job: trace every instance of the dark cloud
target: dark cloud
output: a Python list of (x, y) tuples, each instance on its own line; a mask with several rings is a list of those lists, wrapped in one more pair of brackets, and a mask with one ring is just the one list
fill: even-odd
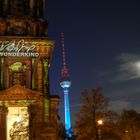
[(117, 100), (115, 101), (111, 101), (109, 105), (109, 109), (112, 110), (119, 112), (120, 112), (124, 109), (128, 109), (131, 108), (131, 103), (129, 101), (121, 100)]

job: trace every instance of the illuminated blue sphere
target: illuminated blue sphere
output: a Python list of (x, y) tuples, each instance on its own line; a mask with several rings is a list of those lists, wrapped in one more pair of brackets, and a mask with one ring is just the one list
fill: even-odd
[(71, 86), (71, 82), (69, 81), (61, 81), (60, 84), (62, 88), (66, 89), (70, 87)]

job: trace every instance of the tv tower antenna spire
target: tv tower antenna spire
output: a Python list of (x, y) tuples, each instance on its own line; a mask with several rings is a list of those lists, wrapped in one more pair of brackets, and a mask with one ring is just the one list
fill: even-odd
[(64, 34), (62, 31), (61, 35), (62, 39), (62, 45), (61, 43), (62, 47), (62, 52), (63, 60), (63, 64), (61, 72), (61, 77), (60, 86), (62, 87), (64, 94), (64, 99), (65, 115), (65, 124), (66, 134), (69, 136), (67, 137), (72, 137), (71, 134), (71, 120), (70, 113), (69, 98), (69, 89), (71, 85), (71, 81), (69, 79), (69, 74), (68, 69), (66, 65), (66, 58), (64, 44)]

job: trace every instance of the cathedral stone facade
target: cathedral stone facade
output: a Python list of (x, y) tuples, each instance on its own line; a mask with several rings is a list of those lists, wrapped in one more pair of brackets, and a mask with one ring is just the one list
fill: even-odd
[(45, 0), (0, 0), (0, 35), (3, 36), (42, 36), (46, 36), (48, 27), (47, 28), (47, 23), (44, 19), (45, 4)]
[(57, 113), (57, 108), (59, 101), (59, 97), (50, 95), (49, 75), (50, 61), (51, 57), (54, 46), (54, 41), (48, 39), (47, 35), (48, 27), (47, 22), (44, 17), (45, 5), (45, 0), (0, 0), (0, 140), (60, 140), (58, 133), (59, 125)]

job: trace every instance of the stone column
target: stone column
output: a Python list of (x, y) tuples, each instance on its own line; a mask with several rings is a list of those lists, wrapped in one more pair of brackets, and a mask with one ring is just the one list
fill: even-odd
[(7, 107), (3, 106), (1, 106), (0, 109), (0, 140), (6, 140), (7, 138), (7, 117), (8, 111)]
[(6, 72), (5, 70), (6, 76), (6, 87), (8, 90), (9, 86), (9, 82), (10, 78), (9, 77), (9, 68), (7, 63), (6, 68)]
[(33, 16), (34, 14), (34, 0), (30, 0), (30, 15)]
[(44, 0), (40, 0), (38, 5), (39, 11), (39, 17), (43, 17), (44, 15), (44, 9), (45, 11), (44, 7), (45, 5), (44, 4)]
[(46, 0), (43, 0), (43, 15), (45, 18), (45, 12), (46, 4)]
[(50, 110), (51, 110), (50, 114), (52, 122), (56, 122), (57, 118), (57, 112), (58, 106), (60, 99), (58, 96), (51, 96), (50, 101)]
[(3, 11), (4, 15), (7, 15), (8, 13), (7, 14), (8, 10), (8, 0), (4, 0), (3, 7)]
[(1, 58), (1, 87), (3, 90), (4, 84), (4, 58)]
[(31, 70), (32, 74), (31, 72), (32, 77), (31, 75), (32, 79), (32, 88), (34, 91), (35, 87), (35, 65), (34, 67), (35, 63), (35, 59), (33, 57), (31, 61), (33, 62), (31, 62), (32, 64), (32, 68)]
[(10, 68), (9, 71), (9, 87), (12, 87), (12, 83), (13, 85), (12, 80), (12, 76), (13, 78), (12, 74), (12, 70)]
[(48, 70), (48, 64), (49, 62), (47, 58), (44, 58), (43, 61), (43, 76), (44, 74), (43, 78), (44, 76), (43, 83), (44, 87), (43, 92), (45, 97), (46, 96), (47, 97), (49, 93), (49, 83)]
[(38, 91), (42, 93), (43, 93), (43, 67), (42, 69), (43, 65), (41, 60), (40, 60), (37, 65), (37, 76), (38, 80), (37, 78), (38, 84)]

